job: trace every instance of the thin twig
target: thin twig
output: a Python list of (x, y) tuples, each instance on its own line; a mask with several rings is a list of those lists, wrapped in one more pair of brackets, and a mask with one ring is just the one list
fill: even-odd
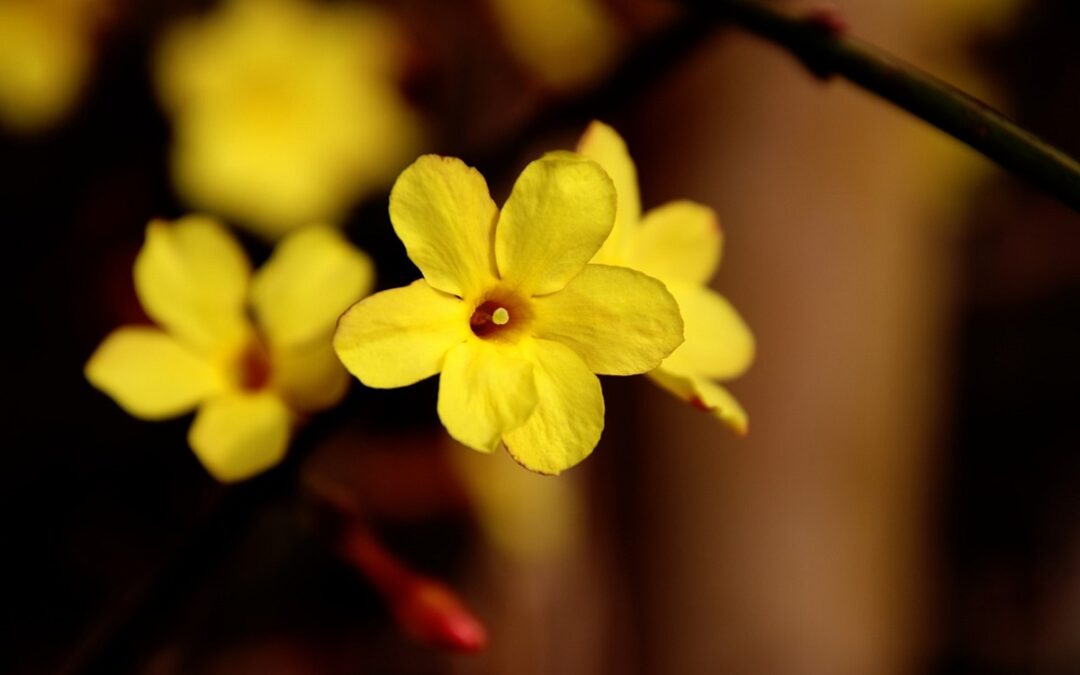
[(788, 50), (818, 77), (840, 76), (885, 99), (967, 144), (1008, 170), (1059, 199), (1080, 213), (1080, 162), (1021, 127), (984, 103), (874, 46), (847, 35), (837, 15), (825, 11), (796, 17), (759, 0), (680, 0), (705, 20), (725, 20), (754, 33)]

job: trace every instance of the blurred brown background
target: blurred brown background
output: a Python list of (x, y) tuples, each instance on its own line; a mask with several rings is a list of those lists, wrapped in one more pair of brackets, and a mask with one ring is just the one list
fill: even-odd
[[(493, 546), (481, 511), (494, 508), (459, 485), (452, 453), (438, 440), (433, 383), (394, 392), (355, 391), (325, 422), (328, 449), (356, 453), (350, 478), (387, 544), (411, 564), (457, 587), (490, 630), (491, 646), (479, 656), (450, 656), (402, 638), (375, 592), (321, 543), (304, 498), (284, 489), (249, 519), (202, 471), (184, 445), (185, 420), (155, 425), (131, 419), (82, 380), (82, 363), (106, 331), (137, 313), (128, 270), (148, 218), (185, 212), (170, 186), (166, 163), (169, 128), (153, 97), (145, 57), (158, 29), (191, 7), (176, 3), (120, 3), (83, 95), (68, 119), (44, 134), (3, 137), (0, 161), (8, 289), (5, 530), (4, 672), (77, 672), (110, 638), (178, 555), (206, 570), (141, 627), (137, 673), (749, 673), (753, 674), (1080, 673), (1080, 433), (1074, 423), (1080, 370), (1080, 216), (998, 171), (978, 155), (846, 83), (815, 81), (786, 54), (736, 29), (719, 30), (663, 77), (592, 112), (622, 131), (637, 162), (645, 207), (687, 197), (715, 206), (724, 222), (725, 260), (715, 284), (744, 314), (759, 341), (757, 364), (732, 387), (751, 414), (751, 435), (742, 440), (643, 382), (606, 379), (607, 429), (597, 453), (553, 490), (536, 487), (535, 504), (563, 503), (558, 512), (510, 513), (527, 537), (559, 522), (553, 545), (536, 552)], [(837, 3), (858, 35), (983, 96), (1075, 156), (1080, 153), (1080, 7), (1073, 1), (845, 0)], [(436, 131), (430, 149), (499, 167), (500, 148), (533, 115), (575, 94), (545, 85), (501, 43), (491, 8), (481, 3), (393, 2), (416, 41), (417, 71), (406, 85)], [(347, 232), (380, 261), (380, 287), (398, 286), (415, 275), (388, 226), (381, 196), (354, 210)], [(572, 145), (587, 119), (571, 108), (488, 179), (498, 197), (533, 152)], [(625, 55), (671, 18), (663, 3), (620, 2), (609, 5)], [(213, 526), (224, 505), (236, 528)]]

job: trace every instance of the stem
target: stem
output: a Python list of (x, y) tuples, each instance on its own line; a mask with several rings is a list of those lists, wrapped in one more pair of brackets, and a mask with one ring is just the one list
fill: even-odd
[(796, 17), (778, 10), (759, 0), (680, 0), (697, 13), (711, 19), (727, 20), (788, 50), (814, 74), (823, 79), (838, 75), (883, 98), (965, 143), (1011, 172), (1059, 199), (1074, 210), (1080, 212), (1080, 162), (1024, 129), (984, 103), (944, 82), (873, 46), (844, 34), (837, 17), (824, 13)]

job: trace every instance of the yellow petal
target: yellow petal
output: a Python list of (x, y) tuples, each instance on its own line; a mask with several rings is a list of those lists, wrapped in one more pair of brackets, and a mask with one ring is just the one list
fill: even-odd
[(570, 347), (583, 359), (592, 372), (613, 375), (632, 375), (646, 372), (658, 366), (683, 341), (683, 323), (677, 303), (661, 282), (629, 268), (589, 264), (561, 291), (531, 300), (535, 315), (533, 332), (538, 337), (557, 341)]
[(637, 172), (623, 139), (613, 128), (599, 121), (593, 121), (583, 134), (578, 144), (578, 152), (598, 162), (612, 180), (617, 194), (617, 208), (615, 224), (610, 235), (592, 261), (599, 264), (626, 265), (626, 241), (638, 227), (641, 211)]
[(438, 401), (438, 413), (449, 434), (457, 441), (482, 452), (494, 452), (505, 433), (520, 426), (532, 414), (537, 402), (537, 393), (533, 378), (533, 364), (514, 349), (480, 340), (470, 340), (456, 346), (447, 354), (440, 378)]
[(590, 454), (598, 442), (604, 425), (604, 403), (600, 382), (580, 357), (568, 347), (559, 343), (545, 340), (535, 340), (533, 344), (534, 374), (538, 402), (532, 416), (521, 426), (504, 435), (504, 441), (510, 454), (525, 467), (536, 472), (554, 475), (577, 464)]
[(302, 345), (274, 348), (272, 356), (273, 378), (271, 386), (282, 396), (293, 409), (304, 412), (314, 412), (331, 407), (340, 401), (346, 393), (349, 382), (348, 373), (335, 353), (328, 335), (322, 338), (310, 341)]
[(615, 217), (616, 198), (612, 181), (598, 164), (580, 155), (557, 151), (530, 163), (518, 178), (499, 218), (495, 234), (496, 259), (502, 278), (525, 295), (541, 295), (554, 292), (565, 286), (595, 254), (610, 233)]
[(188, 215), (172, 224), (158, 220), (148, 224), (145, 243), (135, 260), (134, 273), (136, 291), (147, 314), (168, 331), (189, 345), (204, 352), (219, 352), (232, 350), (246, 339), (248, 327), (244, 311), (250, 273), (249, 262), (240, 246), (218, 222), (205, 217)]
[(256, 274), (252, 282), (251, 297), (252, 307), (269, 341), (276, 346), (296, 346), (320, 337), (327, 343), (339, 317), (348, 307), (370, 292), (374, 279), (374, 267), (368, 256), (351, 245), (337, 230), (320, 225), (305, 228), (290, 235), (278, 244), (269, 260)]
[(191, 410), (201, 401), (222, 389), (224, 385), (223, 375), (205, 359), (160, 330), (148, 327), (123, 327), (111, 333), (96, 350), (85, 366), (85, 375), (93, 386), (110, 396), (129, 414), (144, 419), (162, 419), (182, 414)]
[(482, 174), (455, 158), (425, 155), (404, 170), (395, 183), (390, 198), (390, 215), (395, 231), (405, 246), (410, 259), (418, 266), (429, 284), (436, 289), (463, 297), (474, 297), (497, 278), (491, 250), (492, 233), (498, 213)]
[(271, 393), (229, 394), (209, 399), (199, 410), (189, 432), (189, 443), (204, 467), (220, 482), (231, 482), (245, 479), (274, 466), (284, 457), (288, 444), (292, 419), (286, 404)]
[(684, 199), (667, 203), (646, 213), (639, 228), (629, 239), (625, 264), (664, 281), (682, 281), (695, 284), (706, 284), (712, 277), (720, 261), (722, 242), (722, 233), (717, 216), (711, 208)]
[(682, 283), (669, 283), (668, 288), (677, 301), (683, 315), (685, 340), (663, 363), (663, 367), (670, 372), (696, 375), (716, 379), (728, 379), (739, 376), (747, 370), (754, 359), (755, 343), (752, 333), (742, 318), (725, 298), (708, 288)]
[(687, 376), (671, 373), (662, 368), (649, 373), (649, 377), (660, 386), (702, 411), (710, 413), (739, 435), (745, 436), (748, 432), (748, 418), (746, 412), (734, 397), (724, 388), (705, 378), (693, 376)]
[(436, 374), (442, 369), (444, 357), (452, 347), (473, 337), (469, 327), (470, 307), (459, 299), (431, 288), (425, 281), (419, 280), (408, 286), (380, 292), (357, 303), (342, 316), (333, 340), (335, 351), (348, 370), (368, 387), (387, 388), (406, 386)]

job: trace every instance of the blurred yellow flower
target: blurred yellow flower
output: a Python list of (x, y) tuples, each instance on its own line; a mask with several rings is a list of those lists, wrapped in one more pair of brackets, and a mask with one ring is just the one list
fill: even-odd
[(972, 34), (1003, 29), (1014, 20), (1027, 0), (919, 0), (912, 4), (914, 9), (924, 11), (931, 15), (934, 20), (931, 29), (951, 37), (954, 44), (963, 42), (956, 39), (957, 35)]
[(273, 238), (310, 222), (337, 222), (356, 199), (386, 184), (416, 153), (420, 135), (420, 123), (396, 86), (404, 59), (404, 39), (392, 18), (372, 7), (291, 0), (229, 0), (206, 17), (180, 22), (165, 35), (156, 54), (155, 75), (163, 105), (174, 121), (173, 174), (179, 193), (196, 207), (235, 218), (264, 237)]
[(453, 439), (482, 452), (493, 452), (502, 441), (516, 461), (539, 473), (556, 474), (587, 457), (598, 443), (604, 422), (604, 402), (597, 374), (633, 375), (655, 368), (682, 340), (682, 323), (676, 303), (660, 282), (634, 270), (587, 264), (611, 231), (615, 216), (615, 194), (611, 181), (598, 164), (574, 153), (551, 153), (525, 167), (501, 212), (490, 197), (484, 177), (457, 159), (426, 155), (400, 175), (390, 196), (390, 215), (396, 232), (424, 278), (406, 287), (381, 292), (356, 304), (341, 318), (333, 345), (347, 368), (367, 386), (382, 388), (406, 386), (441, 372), (438, 402), (438, 414)]
[(545, 84), (556, 89), (568, 89), (588, 83), (610, 68), (619, 52), (623, 39), (616, 24), (603, 4), (597, 0), (489, 0), (489, 4), (506, 46), (515, 59), (530, 70)]
[(709, 288), (708, 283), (721, 260), (722, 234), (716, 214), (708, 207), (685, 200), (671, 202), (642, 214), (635, 166), (621, 137), (610, 126), (594, 121), (580, 139), (578, 151), (602, 165), (614, 182), (618, 196), (616, 222), (611, 234), (592, 262), (629, 267), (661, 280), (678, 302), (685, 322), (685, 342), (648, 376), (659, 385), (700, 409), (710, 411), (737, 433), (746, 434), (749, 420), (744, 410), (729, 392), (714, 381), (737, 377), (747, 370), (754, 357), (754, 339), (747, 325), (727, 300)]
[(584, 539), (588, 512), (581, 485), (571, 480), (552, 481), (541, 475), (522, 470), (507, 456), (495, 458), (473, 452), (452, 441), (447, 441), (453, 445), (449, 450), (450, 461), (471, 500), (479, 526), (491, 545), (502, 554), (517, 562), (538, 563), (558, 559), (567, 555)]
[(331, 335), (340, 313), (371, 290), (374, 272), (371, 260), (328, 226), (311, 226), (297, 231), (280, 242), (269, 261), (253, 276), (244, 251), (222, 225), (204, 216), (188, 216), (174, 223), (152, 221), (134, 267), (135, 288), (144, 310), (160, 327), (125, 326), (108, 335), (84, 367), (87, 379), (135, 417), (154, 420), (177, 416), (199, 408), (189, 434), (189, 444), (208, 471), (221, 482), (244, 479), (276, 464), (284, 456), (293, 427), (302, 416), (337, 404), (348, 387), (348, 376), (332, 352)]
[(38, 131), (58, 121), (69, 110), (79, 94), (93, 59), (93, 35), (98, 23), (101, 0), (5, 0), (0, 3), (0, 122), (12, 130), (24, 133)]
[[(1022, 18), (1024, 8), (1031, 0), (917, 0), (908, 6), (904, 16), (911, 23), (903, 28), (909, 33), (919, 36), (920, 65), (951, 84), (1008, 113), (1012, 104), (1000, 89), (995, 77), (973, 45), (996, 41)], [(903, 132), (910, 136), (903, 145), (910, 148), (910, 156), (919, 166), (912, 179), (919, 194), (929, 194), (928, 206), (940, 215), (929, 214), (921, 220), (939, 227), (944, 223), (958, 225), (967, 221), (967, 209), (996, 168), (982, 156), (937, 129), (924, 125), (911, 125)]]

